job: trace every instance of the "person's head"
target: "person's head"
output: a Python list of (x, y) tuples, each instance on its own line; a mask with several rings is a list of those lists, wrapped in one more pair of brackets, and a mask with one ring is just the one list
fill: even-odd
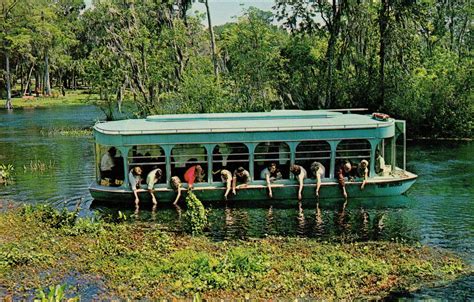
[(202, 174), (203, 172), (203, 170), (201, 166), (200, 165), (196, 165), (195, 170), (197, 174)]
[(135, 175), (141, 175), (142, 173), (142, 169), (138, 166), (137, 166), (133, 168), (132, 173)]
[(155, 178), (158, 180), (160, 180), (162, 176), (162, 170), (158, 168), (155, 174)]
[(375, 152), (375, 158), (378, 158), (380, 156), (380, 152), (381, 151), (377, 150)]
[(239, 167), (236, 171), (236, 175), (240, 177), (242, 177), (245, 173), (245, 169), (243, 167)]
[(117, 151), (115, 147), (111, 147), (110, 149), (109, 147), (108, 153), (113, 157), (116, 155)]
[(360, 164), (362, 168), (367, 168), (368, 166), (368, 161), (366, 160), (362, 160), (360, 163)]
[(351, 163), (349, 162), (345, 162), (343, 166), (344, 170), (346, 173), (351, 171), (352, 167)]
[(268, 168), (270, 173), (274, 173), (277, 169), (277, 167), (276, 163), (272, 162)]
[(301, 172), (301, 167), (297, 165), (293, 165), (290, 167), (290, 171), (295, 175), (299, 175)]

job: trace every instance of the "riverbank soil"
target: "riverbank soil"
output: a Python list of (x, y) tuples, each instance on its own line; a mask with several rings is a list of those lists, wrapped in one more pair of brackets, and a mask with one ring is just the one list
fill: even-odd
[(119, 220), (87, 219), (77, 219), (75, 213), (58, 211), (45, 206), (27, 206), (17, 209), (10, 209), (0, 214), (0, 295), (15, 299), (31, 298), (39, 290), (51, 285), (67, 285), (67, 295), (89, 299), (109, 299), (113, 297), (122, 299), (188, 298), (192, 297), (209, 298), (292, 298), (344, 299), (384, 297), (394, 292), (412, 291), (424, 285), (440, 282), (449, 282), (472, 269), (454, 255), (441, 250), (390, 242), (336, 243), (320, 242), (313, 239), (273, 237), (264, 239), (214, 242), (205, 237), (194, 237), (166, 232), (155, 222), (131, 222)]

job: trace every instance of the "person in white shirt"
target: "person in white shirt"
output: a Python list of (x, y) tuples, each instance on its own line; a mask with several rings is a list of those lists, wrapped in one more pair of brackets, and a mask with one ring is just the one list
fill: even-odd
[(298, 192), (298, 200), (302, 200), (302, 195), (304, 179), (307, 178), (307, 172), (302, 166), (294, 164), (290, 168), (290, 172), (292, 172), (295, 176), (297, 180), (299, 185)]
[(101, 178), (103, 179), (107, 178), (112, 179), (113, 177), (113, 169), (115, 166), (114, 158), (116, 154), (117, 151), (115, 147), (110, 147), (112, 148), (109, 148), (108, 152), (103, 155), (101, 159), (100, 166)]

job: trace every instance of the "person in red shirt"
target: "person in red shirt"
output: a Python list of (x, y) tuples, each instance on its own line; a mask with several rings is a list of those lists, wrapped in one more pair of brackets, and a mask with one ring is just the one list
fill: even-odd
[(192, 166), (186, 171), (184, 175), (184, 179), (188, 184), (188, 189), (192, 189), (195, 182), (202, 182), (202, 180), (204, 176), (202, 167), (199, 165), (196, 165)]
[(346, 162), (339, 166), (339, 167), (336, 171), (336, 177), (343, 194), (344, 198), (347, 198), (348, 196), (345, 185), (345, 180), (346, 176), (349, 181), (353, 179), (355, 169), (352, 166), (350, 162)]

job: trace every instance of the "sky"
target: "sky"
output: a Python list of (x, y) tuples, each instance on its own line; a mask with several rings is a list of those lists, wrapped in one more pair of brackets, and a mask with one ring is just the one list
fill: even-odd
[[(225, 23), (230, 22), (236, 21), (235, 17), (242, 16), (243, 10), (251, 6), (253, 6), (266, 11), (271, 11), (274, 4), (274, 0), (259, 0), (255, 1), (249, 0), (208, 0), (211, 14), (211, 18), (213, 25), (221, 25)], [(196, 1), (190, 11), (192, 14), (194, 11), (205, 12), (205, 5)], [(90, 6), (91, 0), (85, 0), (86, 6)], [(207, 18), (203, 23), (207, 24)]]

